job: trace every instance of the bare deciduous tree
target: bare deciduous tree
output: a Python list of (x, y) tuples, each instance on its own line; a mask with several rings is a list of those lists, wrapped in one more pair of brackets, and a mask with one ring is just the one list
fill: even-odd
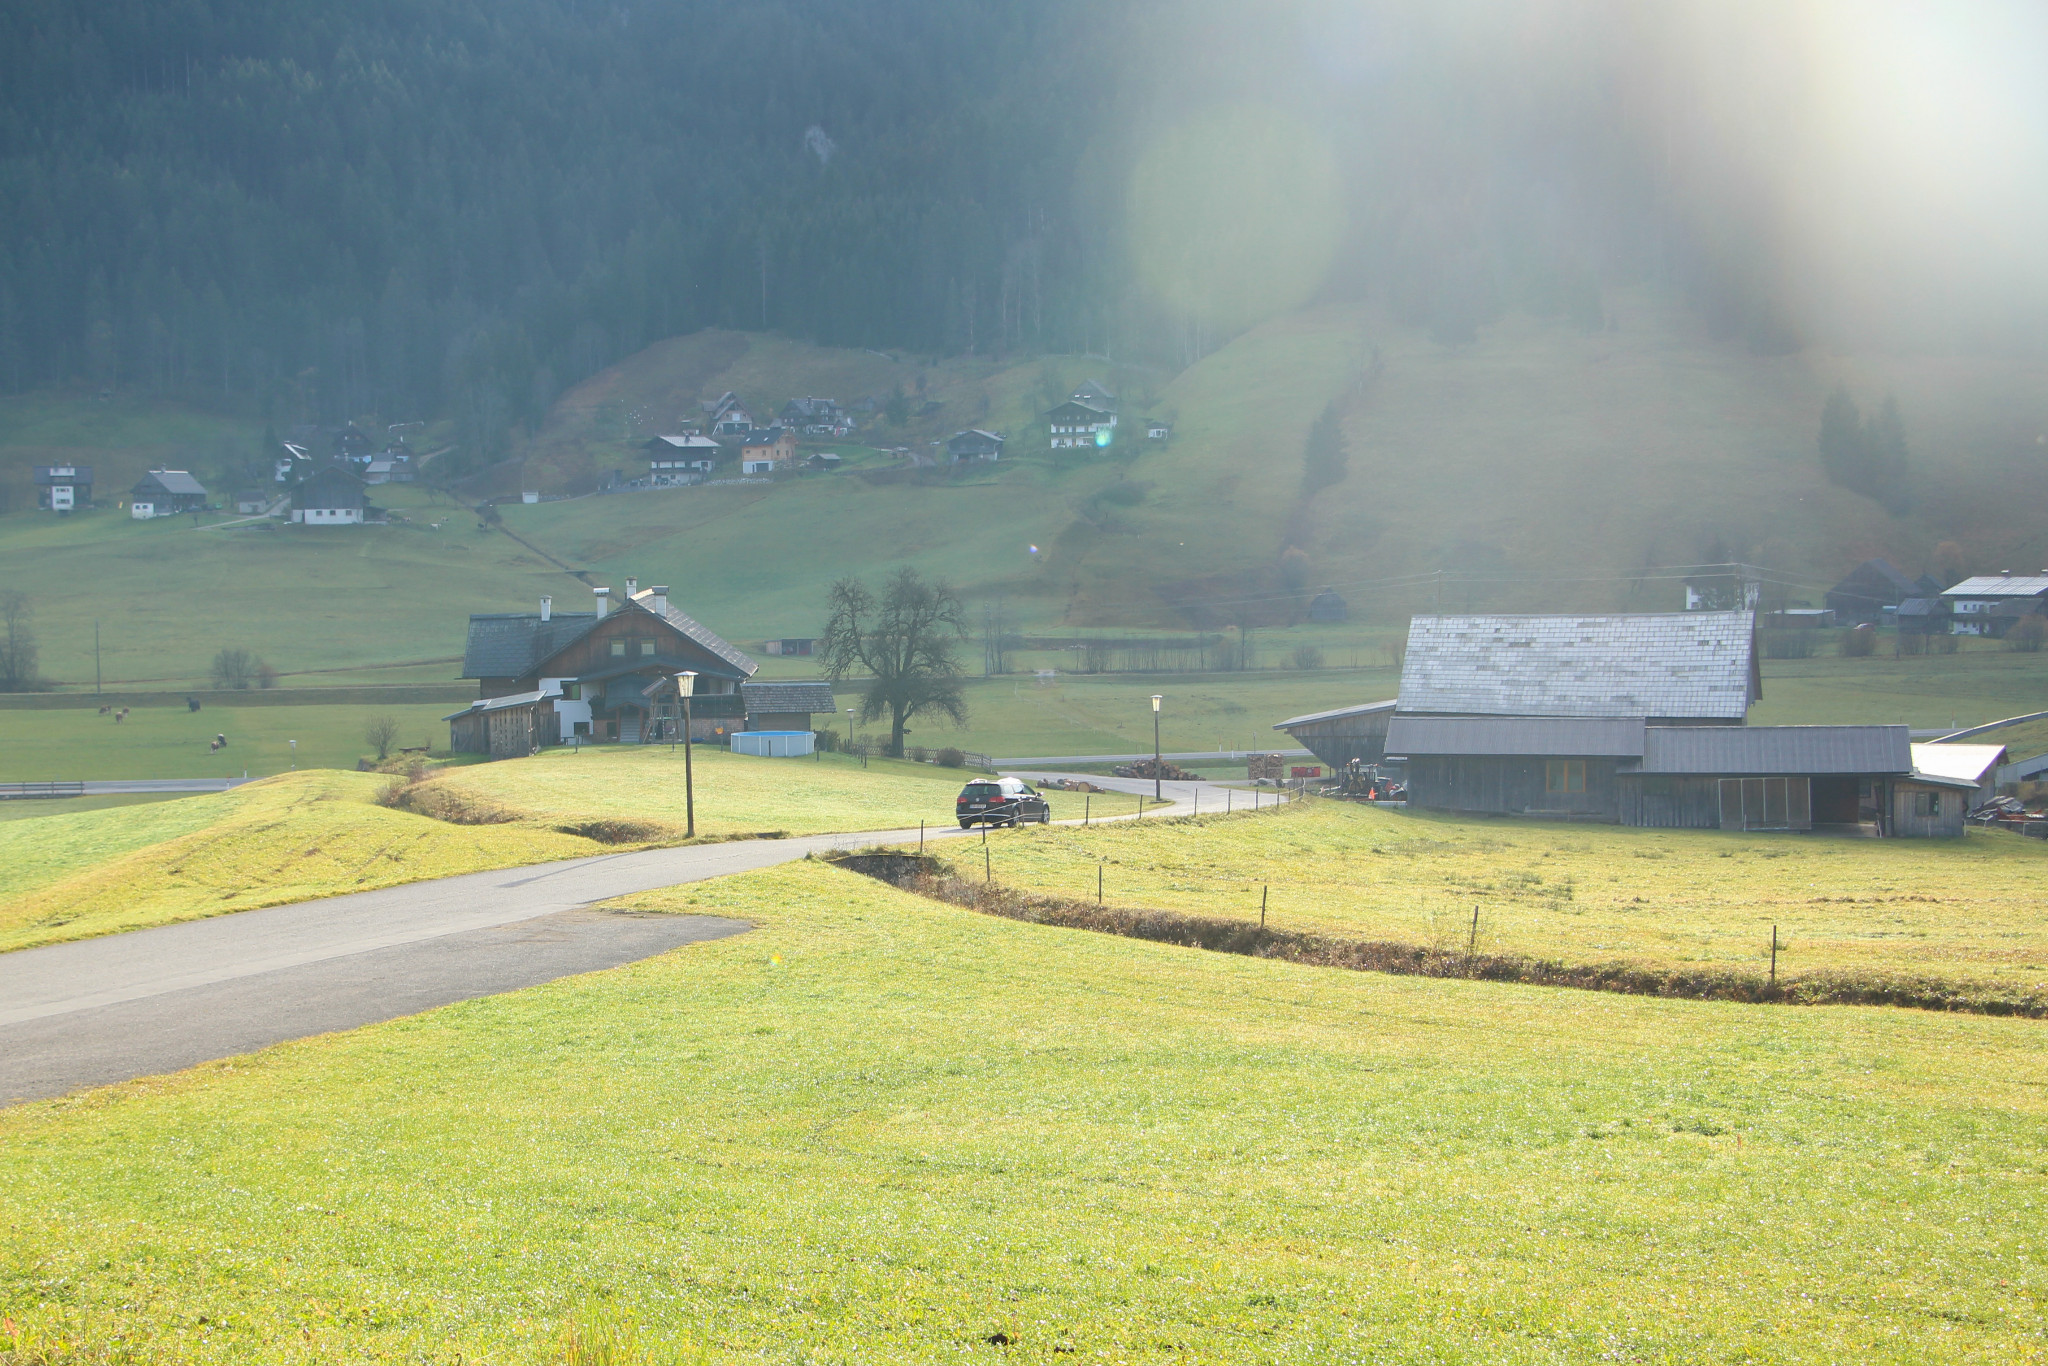
[(32, 627), (33, 609), (29, 595), (20, 591), (9, 591), (0, 595), (0, 691), (19, 692), (33, 689), (38, 679), (38, 649)]
[(399, 735), (399, 724), (395, 718), (389, 715), (381, 715), (371, 719), (366, 726), (365, 741), (375, 749), (377, 762), (382, 763), (387, 759)]
[(888, 754), (902, 757), (907, 723), (918, 714), (940, 714), (961, 725), (968, 719), (954, 647), (966, 634), (963, 603), (944, 581), (927, 581), (908, 566), (891, 574), (879, 599), (862, 582), (849, 577), (835, 583), (828, 598), (829, 618), (820, 644), (826, 672), (835, 683), (861, 672), (871, 677), (861, 703), (861, 720), (871, 721), (887, 715), (892, 726)]

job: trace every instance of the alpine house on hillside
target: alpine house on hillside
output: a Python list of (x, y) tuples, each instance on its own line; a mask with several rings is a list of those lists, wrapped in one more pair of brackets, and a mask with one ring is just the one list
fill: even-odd
[(1591, 616), (1433, 616), (1413, 618), (1397, 700), (1296, 717), (1278, 724), (1333, 765), (1357, 760), (1406, 766), (1410, 806), (1461, 812), (1522, 815), (1649, 826), (1804, 831), (1818, 825), (1874, 827), (1877, 833), (1958, 834), (1970, 794), (1945, 776), (1916, 772), (1905, 726), (1746, 726), (1747, 711), (1763, 695), (1751, 612)]

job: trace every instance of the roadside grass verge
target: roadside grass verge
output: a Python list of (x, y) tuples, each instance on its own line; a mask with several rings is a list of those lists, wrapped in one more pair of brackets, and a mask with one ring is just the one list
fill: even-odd
[(430, 878), (603, 852), (605, 844), (530, 825), (464, 826), (385, 808), (376, 800), (393, 780), (385, 775), (315, 770), (260, 780), (229, 791), (134, 808), (119, 808), (0, 823), (0, 866), (10, 873), (0, 899), (0, 950), (9, 950)]
[(2041, 1361), (2048, 1256), (2037, 1236), (2048, 1178), (2048, 1039), (2033, 1022), (1842, 1008), (1791, 1011), (1326, 971), (981, 917), (814, 862), (629, 899), (632, 907), (743, 917), (758, 930), (633, 965), (0, 1114), (0, 1310), (27, 1334), (76, 1341), (75, 1361), (550, 1360), (597, 1301), (661, 1360), (987, 1361)]
[[(1779, 982), (1801, 981), (1840, 998), (1974, 1003), (1971, 1008), (2048, 1011), (2048, 843), (1974, 829), (1962, 841), (1877, 840), (1653, 830), (1432, 815), (1312, 800), (1265, 816), (1171, 819), (1134, 828), (1032, 830), (1002, 842), (988, 868), (994, 881), (1030, 894), (1094, 902), (1099, 868), (1107, 905), (1158, 910), (1257, 926), (1263, 894), (1272, 930), (1523, 965), (1533, 977), (1713, 983), (1737, 996), (1739, 983), (1768, 983), (1772, 926), (1777, 925)], [(978, 858), (962, 860), (962, 876), (978, 882), (985, 871)]]

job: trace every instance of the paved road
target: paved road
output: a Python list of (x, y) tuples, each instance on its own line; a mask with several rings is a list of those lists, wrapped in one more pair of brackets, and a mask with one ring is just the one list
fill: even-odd
[[(1027, 769), (1043, 769), (1059, 766), (1133, 763), (1153, 758), (1150, 752), (1138, 753), (995, 758), (991, 762), (1006, 772)], [(1161, 757), (1168, 762), (1182, 765), (1243, 763), (1251, 753), (1267, 754), (1275, 753), (1290, 757), (1311, 755), (1308, 749), (1288, 747), (1259, 750), (1176, 752), (1164, 753)]]
[[(170, 1070), (292, 1038), (365, 1024), (452, 1002), (636, 960), (680, 945), (739, 932), (747, 926), (706, 917), (635, 917), (588, 910), (590, 904), (669, 886), (767, 867), (815, 853), (917, 839), (913, 829), (646, 850), (484, 872), (0, 954), (0, 1105)], [(1168, 783), (1166, 815), (1223, 808), (1225, 790), (1206, 783)], [(1134, 792), (1151, 786), (1140, 780), (1092, 780)], [(950, 826), (926, 832), (934, 841), (968, 834)]]

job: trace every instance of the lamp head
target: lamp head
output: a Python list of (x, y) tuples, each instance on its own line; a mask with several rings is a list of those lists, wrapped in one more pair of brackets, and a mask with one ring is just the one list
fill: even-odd
[(1152, 710), (1157, 714), (1161, 709), (1162, 699), (1162, 695), (1152, 695), (1151, 700)]
[(695, 671), (686, 671), (679, 672), (676, 676), (679, 696), (688, 697), (694, 695), (694, 686), (699, 673)]

